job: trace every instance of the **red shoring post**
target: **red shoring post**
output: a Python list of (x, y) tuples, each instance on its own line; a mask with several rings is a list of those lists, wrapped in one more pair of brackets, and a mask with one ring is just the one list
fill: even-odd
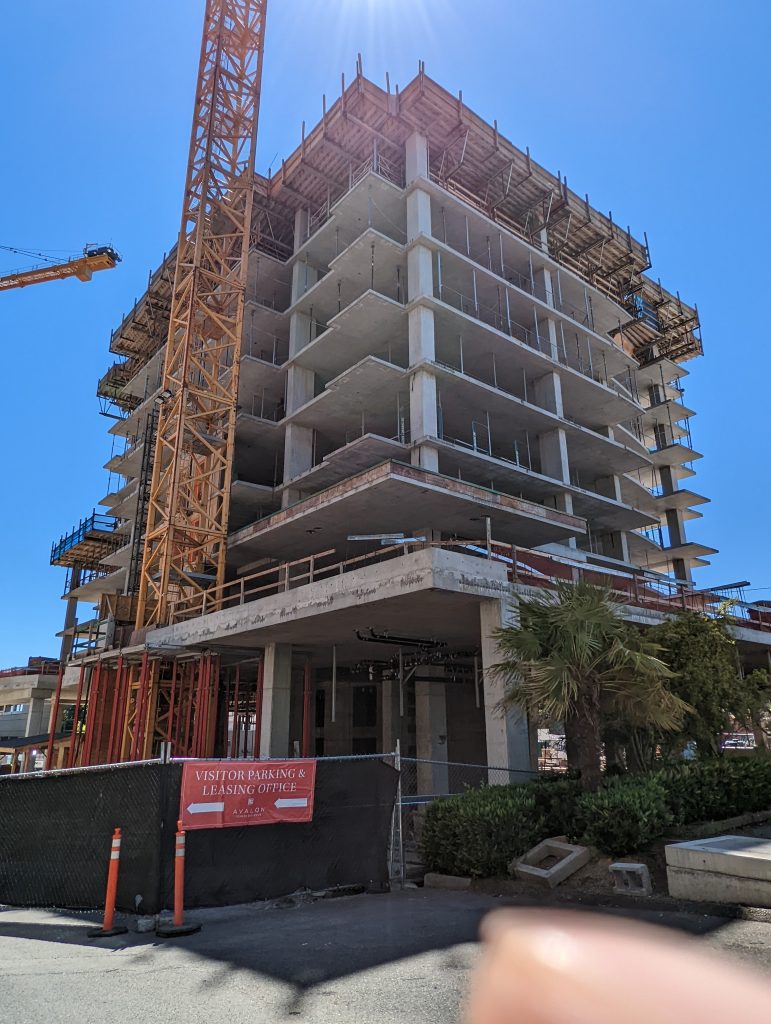
[(173, 728), (175, 717), (175, 708), (176, 688), (178, 668), (176, 657), (172, 662), (172, 675), (169, 702), (169, 708), (166, 735), (167, 742), (171, 745), (173, 736)]
[(142, 656), (139, 680), (135, 701), (134, 724), (132, 739), (128, 760), (133, 761), (138, 759), (144, 732), (142, 724), (145, 700), (145, 693), (147, 684), (148, 653), (145, 649)]
[(201, 727), (202, 723), (204, 699), (203, 698), (203, 682), (205, 674), (205, 657), (202, 653), (198, 660), (197, 672), (194, 678), (195, 704), (194, 714), (193, 731), (191, 743), (191, 757), (199, 757)]
[(48, 746), (46, 752), (45, 769), (49, 771), (52, 766), (54, 751), (54, 740), (59, 710), (64, 670), (63, 664), (60, 664), (58, 675), (54, 700), (51, 711)]
[(98, 713), (92, 740), (91, 760), (97, 763), (102, 763), (101, 758), (103, 739), (106, 697), (109, 687), (109, 683), (111, 674), (111, 670), (108, 665), (103, 665), (100, 675), (98, 702)]
[(193, 699), (195, 666), (191, 661), (186, 668), (187, 681), (186, 682), (186, 707), (183, 740), (181, 746), (181, 752), (182, 756), (191, 756), (191, 736), (190, 736), (193, 705)]
[(185, 862), (185, 833), (180, 819), (177, 824), (177, 830), (175, 838), (174, 879), (174, 910), (173, 923), (169, 925), (159, 925), (156, 929), (156, 935), (160, 937), (172, 937), (192, 934), (200, 930), (201, 924), (184, 924), (184, 884)]
[(113, 749), (115, 741), (115, 733), (119, 715), (122, 675), (122, 656), (119, 655), (116, 667), (115, 679), (113, 689), (113, 704), (111, 714), (110, 726), (108, 742), (106, 753), (106, 763), (114, 763), (114, 757)]
[(85, 664), (81, 664), (80, 669), (79, 679), (74, 710), (73, 722), (68, 759), (68, 767), (73, 767), (74, 765), (77, 744), (79, 736), (79, 719), (85, 672), (86, 668)]
[(89, 682), (86, 717), (86, 731), (81, 759), (81, 767), (90, 765), (91, 751), (95, 727), (95, 723), (101, 678), (102, 661), (98, 660), (94, 671), (92, 669), (92, 677)]
[(119, 709), (116, 727), (114, 755), (115, 761), (120, 763), (126, 755), (124, 748), (124, 743), (127, 713), (127, 706), (130, 689), (131, 668), (129, 663), (124, 662), (119, 680), (120, 684), (118, 692), (119, 696)]
[(103, 924), (101, 928), (89, 930), (88, 935), (92, 937), (106, 937), (125, 933), (129, 930), (123, 926), (114, 926), (114, 918), (122, 834), (120, 828), (116, 828), (112, 838), (108, 871)]

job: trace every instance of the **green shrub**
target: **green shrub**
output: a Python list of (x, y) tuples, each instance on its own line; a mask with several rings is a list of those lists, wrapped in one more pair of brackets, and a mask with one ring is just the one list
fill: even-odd
[(556, 779), (545, 777), (527, 785), (532, 790), (536, 806), (544, 820), (544, 828), (543, 837), (561, 835), (565, 835), (574, 840), (581, 834), (582, 827), (578, 801), (583, 791), (579, 779), (557, 776)]
[(677, 824), (688, 824), (701, 821), (719, 820), (749, 812), (771, 809), (771, 759), (758, 757), (736, 758), (722, 758), (701, 762), (668, 766), (657, 771), (651, 776), (665, 789), (667, 802)]
[(532, 786), (528, 785), (487, 786), (456, 796), (435, 801), (428, 807), (422, 833), (422, 847), (427, 870), (466, 876), (486, 877), (505, 874), (507, 866), (513, 857), (523, 854), (545, 835), (543, 817), (537, 808)]
[(570, 840), (592, 845), (610, 855), (623, 856), (645, 848), (665, 835), (670, 826), (725, 818), (751, 811), (771, 809), (771, 758), (722, 758), (709, 761), (666, 766), (648, 775), (607, 776), (601, 789), (594, 793), (583, 793), (578, 779), (562, 777), (541, 779), (521, 785), (485, 787), (435, 802), (428, 807), (421, 839), (427, 870), (484, 877), (505, 874), (508, 863), (547, 836), (566, 834)]
[(666, 802), (666, 790), (651, 778), (632, 782), (625, 780), (606, 785), (596, 792), (584, 794), (578, 801), (580, 813), (583, 819), (583, 842), (611, 855), (623, 856), (647, 847), (656, 840), (662, 837), (672, 821), (672, 814)]

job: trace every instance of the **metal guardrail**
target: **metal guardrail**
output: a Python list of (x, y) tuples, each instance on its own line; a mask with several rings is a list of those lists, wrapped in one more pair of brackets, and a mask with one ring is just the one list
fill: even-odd
[(94, 511), (91, 515), (81, 520), (77, 526), (68, 534), (62, 536), (59, 541), (52, 544), (51, 555), (52, 564), (59, 559), (68, 551), (87, 538), (89, 534), (100, 533), (113, 533), (120, 524), (120, 520), (113, 516), (98, 513)]

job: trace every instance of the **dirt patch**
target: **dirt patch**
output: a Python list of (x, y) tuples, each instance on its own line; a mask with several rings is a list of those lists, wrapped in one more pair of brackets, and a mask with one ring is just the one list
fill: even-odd
[[(663, 844), (660, 851), (654, 850), (643, 855), (620, 858), (610, 858), (593, 849), (590, 861), (554, 889), (554, 893), (563, 898), (575, 897), (578, 903), (582, 897), (613, 896), (613, 882), (609, 869), (610, 863), (623, 862), (644, 863), (649, 867), (654, 895), (668, 896)], [(472, 884), (473, 890), (493, 895), (539, 899), (543, 897), (544, 887), (527, 879), (494, 878), (489, 879), (475, 879)]]

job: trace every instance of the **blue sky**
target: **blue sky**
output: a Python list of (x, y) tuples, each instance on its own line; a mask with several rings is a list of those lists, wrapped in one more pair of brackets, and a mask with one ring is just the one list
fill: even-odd
[[(765, 2), (572, 0), (523, 3), (505, 0), (270, 0), (257, 169), (273, 167), (298, 144), (302, 119), (312, 126), (321, 115), (321, 94), (338, 95), (341, 70), (350, 80), (359, 51), (369, 78), (407, 84), (423, 58), (428, 74), (452, 91), (462, 89), (465, 102), (552, 171), (567, 174), (570, 186), (638, 235), (648, 231), (656, 276), (700, 308), (706, 356), (689, 364), (688, 402), (699, 414), (693, 423), (694, 446), (705, 455), (692, 486), (712, 499), (690, 536), (721, 550), (697, 581), (705, 586), (749, 578), (758, 597), (771, 598), (771, 558), (767, 542), (769, 497), (767, 418), (771, 361), (767, 336), (769, 205), (768, 200), (771, 7)], [(88, 513), (108, 489), (109, 441), (95, 395), (96, 382), (109, 363), (108, 338), (177, 233), (204, 0), (42, 0), (3, 4), (3, 158), (0, 164), (0, 244), (73, 253), (89, 242), (112, 242), (124, 257), (119, 269), (98, 275), (87, 286), (71, 280), (0, 295), (4, 428), (0, 450), (0, 526), (4, 549), (0, 612), (0, 667), (25, 662), (28, 655), (57, 653), (65, 570), (48, 567), (50, 543)], [(0, 272), (25, 262), (0, 253)]]

